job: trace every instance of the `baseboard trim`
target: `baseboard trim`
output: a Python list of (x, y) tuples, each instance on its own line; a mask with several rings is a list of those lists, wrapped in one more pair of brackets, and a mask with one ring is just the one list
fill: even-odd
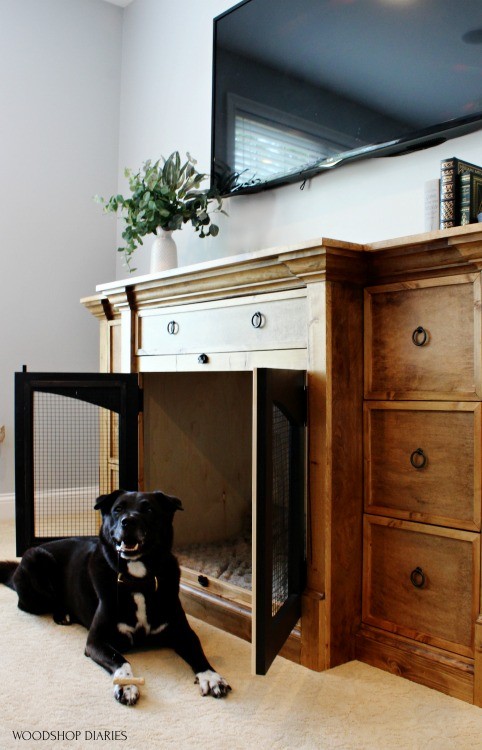
[(15, 493), (2, 493), (0, 496), (0, 521), (13, 521), (15, 517)]
[[(95, 486), (52, 489), (46, 491), (38, 490), (35, 495), (35, 511), (37, 519), (46, 519), (71, 512), (73, 516), (84, 517), (94, 513), (93, 507), (96, 499), (99, 494), (99, 488)], [(15, 493), (0, 493), (0, 520), (8, 520), (13, 521), (15, 517)]]
[(363, 625), (356, 637), (355, 659), (413, 681), (470, 703), (474, 703), (474, 659), (445, 651), (436, 647)]

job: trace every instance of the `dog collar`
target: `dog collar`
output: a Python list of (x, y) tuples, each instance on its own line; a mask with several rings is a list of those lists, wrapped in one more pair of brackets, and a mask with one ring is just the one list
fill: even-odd
[(145, 578), (141, 578), (127, 575), (118, 571), (117, 579), (117, 583), (129, 586), (133, 588), (139, 589), (153, 586), (154, 591), (158, 591), (158, 581), (157, 576), (150, 576)]

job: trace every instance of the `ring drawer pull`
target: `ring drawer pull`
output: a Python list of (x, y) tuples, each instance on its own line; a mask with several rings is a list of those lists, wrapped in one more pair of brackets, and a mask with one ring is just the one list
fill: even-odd
[(179, 326), (177, 322), (173, 320), (167, 324), (167, 330), (170, 335), (176, 335), (179, 330)]
[(410, 456), (410, 462), (413, 467), (418, 470), (422, 469), (426, 466), (427, 462), (427, 456), (421, 448), (416, 448), (418, 449), (414, 450)]
[(426, 330), (421, 325), (413, 331), (412, 336), (412, 340), (413, 344), (420, 347), (426, 344), (428, 340), (428, 334)]
[(426, 577), (423, 571), (420, 567), (416, 567), (410, 574), (410, 580), (413, 586), (417, 588), (424, 588), (426, 581)]
[(251, 323), (253, 327), (258, 329), (262, 327), (263, 325), (263, 317), (262, 313), (258, 311), (254, 313), (251, 319)]

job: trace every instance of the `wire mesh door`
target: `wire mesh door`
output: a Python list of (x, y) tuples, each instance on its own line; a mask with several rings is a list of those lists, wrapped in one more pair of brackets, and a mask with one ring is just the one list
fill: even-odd
[(253, 640), (254, 672), (264, 675), (301, 615), (301, 598), (304, 582), (305, 437), (306, 394), (304, 372), (260, 369), (255, 372), (255, 473), (256, 479), (254, 496), (255, 510), (254, 571), (254, 607)]
[(22, 372), (15, 375), (16, 494), (17, 554), (21, 555), (28, 547), (50, 539), (98, 534), (99, 518), (93, 506), (97, 497), (120, 486), (126, 489), (137, 489), (137, 471), (139, 392), (136, 375), (39, 374)]

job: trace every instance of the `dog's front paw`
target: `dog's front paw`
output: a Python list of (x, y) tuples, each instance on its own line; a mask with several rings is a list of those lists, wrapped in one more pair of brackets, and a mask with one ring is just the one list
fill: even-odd
[[(140, 695), (139, 688), (135, 685), (126, 684), (128, 685), (116, 685), (114, 689), (114, 696), (116, 700), (125, 705), (135, 705), (139, 699)], [(132, 670), (130, 664), (126, 662), (123, 666), (116, 670), (113, 676), (115, 678), (122, 678), (127, 679), (133, 677)]]
[(200, 691), (203, 696), (211, 695), (216, 698), (225, 697), (231, 688), (227, 681), (216, 672), (209, 670), (203, 672), (197, 673), (195, 683), (200, 684)]
[(140, 693), (138, 687), (134, 685), (123, 686), (117, 685), (114, 691), (114, 696), (116, 700), (125, 705), (135, 705), (140, 697)]

